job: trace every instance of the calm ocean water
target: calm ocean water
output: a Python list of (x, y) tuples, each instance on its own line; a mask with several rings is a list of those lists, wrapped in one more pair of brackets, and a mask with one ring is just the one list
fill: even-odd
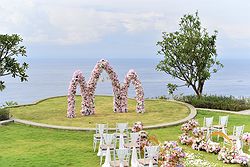
[[(72, 75), (75, 70), (80, 69), (84, 74), (87, 81), (93, 68), (99, 59), (35, 59), (33, 60), (28, 60), (30, 67), (28, 71), (29, 81), (21, 83), (19, 80), (8, 77), (3, 78), (6, 83), (7, 88), (2, 92), (0, 92), (0, 104), (2, 104), (6, 101), (17, 101), (19, 104), (28, 103), (44, 98), (52, 96), (66, 95), (69, 83), (71, 79)], [(241, 96), (250, 97), (250, 60), (220, 60), (226, 66), (216, 74), (212, 76), (211, 80), (207, 81), (205, 86), (204, 93), (222, 95), (233, 95), (239, 97)], [(108, 59), (111, 65), (119, 76), (120, 81), (123, 81), (124, 77), (129, 69), (134, 69), (137, 73), (142, 82), (145, 93), (145, 97), (154, 97), (162, 95), (167, 95), (167, 91), (166, 84), (174, 79), (162, 72), (155, 71), (155, 67), (159, 60), (155, 59)], [(97, 84), (96, 94), (112, 95), (112, 88), (110, 80), (105, 79), (108, 75), (104, 72), (101, 78), (104, 78), (104, 81)], [(191, 88), (182, 87), (175, 93), (179, 94), (181, 93), (188, 94), (193, 93)], [(132, 85), (129, 90), (129, 96), (134, 98), (135, 92)]]

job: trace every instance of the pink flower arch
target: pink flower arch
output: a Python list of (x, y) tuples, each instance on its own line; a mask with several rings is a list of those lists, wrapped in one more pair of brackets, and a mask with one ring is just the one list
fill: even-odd
[(134, 85), (136, 94), (136, 102), (137, 100), (136, 111), (138, 113), (143, 113), (144, 111), (144, 93), (141, 82), (140, 81), (138, 77), (138, 76), (134, 70), (129, 70), (129, 71), (125, 77), (123, 86), (121, 86), (121, 111), (123, 112), (127, 112), (128, 109), (127, 108), (128, 89), (131, 82)]
[(75, 118), (75, 99), (76, 89), (79, 84), (80, 88), (82, 100), (82, 108), (81, 113), (86, 116), (94, 114), (95, 112), (94, 100), (95, 96), (94, 96), (97, 83), (101, 73), (102, 73), (104, 69), (107, 73), (111, 81), (114, 95), (113, 103), (114, 109), (113, 107), (114, 112), (128, 112), (127, 105), (128, 92), (128, 88), (131, 82), (135, 87), (137, 104), (136, 109), (137, 113), (144, 113), (144, 94), (142, 86), (140, 81), (137, 75), (134, 70), (130, 70), (125, 77), (124, 84), (121, 86), (117, 75), (107, 61), (102, 59), (97, 63), (92, 71), (92, 72), (89, 80), (87, 84), (83, 76), (82, 72), (78, 70), (74, 72), (72, 79), (69, 86), (68, 93), (68, 104), (67, 117), (71, 118)]

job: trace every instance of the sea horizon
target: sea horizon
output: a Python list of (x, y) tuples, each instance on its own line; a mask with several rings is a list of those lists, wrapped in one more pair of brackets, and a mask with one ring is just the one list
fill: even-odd
[[(67, 95), (68, 86), (74, 71), (78, 69), (82, 71), (86, 80), (88, 80), (91, 72), (95, 65), (101, 58), (25, 58), (26, 62), (29, 63), (29, 68), (27, 72), (29, 76), (28, 82), (20, 82), (17, 78), (5, 77), (3, 79), (6, 83), (6, 88), (0, 94), (0, 105), (7, 101), (14, 101), (19, 103), (17, 104), (22, 104), (31, 103), (35, 101), (53, 96), (60, 96)], [(156, 65), (161, 60), (160, 56), (155, 58), (148, 57), (146, 58), (110, 58), (106, 59), (114, 69), (118, 76), (121, 83), (122, 83), (126, 74), (130, 69), (134, 69), (137, 73), (142, 83), (145, 94), (145, 98), (153, 98), (163, 95), (169, 97), (166, 84), (170, 82), (179, 83), (178, 79), (174, 79), (169, 75), (155, 70)], [(205, 83), (204, 94), (231, 96), (230, 95), (237, 97), (250, 97), (250, 74), (248, 73), (250, 65), (250, 61), (246, 59), (238, 59), (237, 61), (234, 59), (220, 59), (221, 62), (225, 67), (212, 76), (210, 80)], [(112, 87), (109, 79), (107, 73), (103, 72), (101, 76), (102, 81), (98, 82), (97, 87), (96, 94), (101, 95), (112, 95)], [(176, 91), (175, 95), (185, 94), (184, 95), (194, 94), (191, 88), (181, 87)], [(132, 84), (129, 89), (129, 97), (135, 97), (135, 92)], [(79, 89), (77, 93), (79, 95)]]

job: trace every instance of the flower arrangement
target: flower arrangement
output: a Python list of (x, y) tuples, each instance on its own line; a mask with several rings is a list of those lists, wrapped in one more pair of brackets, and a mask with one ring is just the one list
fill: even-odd
[(190, 120), (186, 123), (185, 123), (181, 126), (181, 130), (184, 132), (192, 131), (193, 129), (199, 125), (197, 121), (193, 119), (191, 120)]
[(210, 153), (213, 153), (218, 154), (221, 148), (220, 149), (220, 144), (215, 142), (209, 141), (208, 143), (207, 141), (206, 147), (206, 151)]
[(190, 132), (199, 125), (197, 121), (193, 119), (191, 120), (190, 120), (186, 123), (184, 123), (181, 127), (181, 129), (183, 132), (181, 136), (179, 136), (179, 141), (180, 139), (181, 144), (191, 145), (193, 141), (192, 137), (190, 136)]
[(204, 133), (205, 133), (203, 129), (198, 127), (197, 127), (193, 129), (192, 133), (194, 137), (204, 139), (205, 138)]
[(75, 118), (75, 99), (76, 89), (78, 85), (80, 85), (82, 100), (82, 109), (81, 111), (82, 115), (91, 115), (95, 113), (94, 98), (95, 91), (98, 80), (103, 70), (106, 71), (112, 83), (114, 98), (113, 102), (114, 108), (114, 112), (128, 112), (127, 105), (128, 92), (128, 88), (131, 82), (135, 87), (137, 104), (136, 109), (136, 113), (144, 113), (144, 93), (141, 82), (138, 78), (138, 76), (134, 70), (130, 70), (125, 77), (124, 83), (122, 86), (120, 83), (117, 75), (107, 61), (102, 59), (97, 63), (92, 71), (89, 81), (86, 84), (85, 78), (80, 70), (75, 71), (69, 86), (68, 93), (68, 104), (67, 117), (71, 118)]
[(150, 144), (148, 132), (142, 130), (142, 131), (139, 132), (140, 136), (140, 149), (143, 150), (145, 146), (149, 146)]
[(240, 155), (235, 158), (238, 164), (240, 164), (242, 166), (248, 167), (249, 165), (249, 158), (245, 155)]
[(231, 149), (224, 147), (220, 150), (220, 151), (218, 155), (218, 159), (223, 161), (223, 163), (237, 163), (237, 161), (236, 157), (239, 156), (239, 152), (237, 151), (236, 147), (232, 147)]
[(161, 165), (161, 167), (183, 167), (183, 159), (184, 159), (186, 155), (182, 148), (177, 145), (179, 144), (175, 141), (165, 141), (161, 147), (161, 149), (159, 157), (159, 161)]
[(248, 145), (250, 145), (250, 133), (244, 133), (242, 136), (242, 140)]
[(207, 145), (205, 141), (203, 140), (205, 139), (200, 138), (196, 138), (193, 140), (192, 147), (191, 145), (192, 149), (202, 151), (206, 151)]
[(186, 145), (191, 145), (193, 142), (193, 138), (189, 135), (185, 133), (183, 133), (179, 138), (179, 139), (181, 143), (181, 144)]
[(143, 130), (143, 126), (142, 122), (138, 121), (139, 122), (135, 122), (131, 130), (133, 131), (131, 132), (139, 132)]

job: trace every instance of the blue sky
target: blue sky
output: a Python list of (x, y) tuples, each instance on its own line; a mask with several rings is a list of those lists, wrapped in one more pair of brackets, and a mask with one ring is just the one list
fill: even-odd
[(187, 1), (179, 0), (93, 0), (86, 1), (82, 0), (1, 0), (0, 7), (0, 34), (6, 34), (17, 33), (23, 37), (25, 46), (27, 46), (28, 56), (32, 58), (79, 58), (77, 57), (89, 58), (152, 58), (156, 57), (157, 48), (155, 44), (161, 39), (161, 31), (172, 32), (177, 30), (180, 18), (185, 14), (189, 13), (193, 14), (198, 10), (203, 26), (207, 28), (209, 32), (218, 31), (217, 49), (219, 57), (229, 59), (250, 58), (250, 0), (244, 0), (239, 1), (233, 0), (191, 0)]

